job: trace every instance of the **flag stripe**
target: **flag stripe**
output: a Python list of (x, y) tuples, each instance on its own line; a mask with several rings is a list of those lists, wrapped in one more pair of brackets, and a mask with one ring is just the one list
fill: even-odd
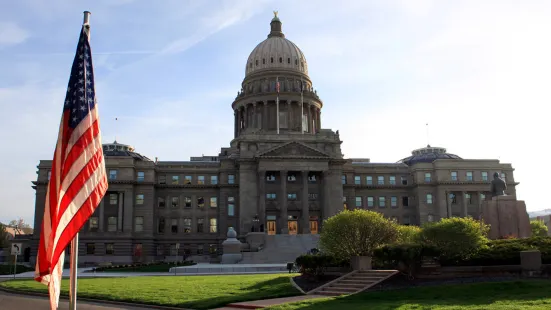
[[(77, 158), (83, 154), (83, 149), (87, 147), (88, 145), (95, 137), (99, 132), (99, 124), (94, 117), (88, 121), (88, 117), (81, 122), (73, 134), (81, 132), (81, 135), (75, 143), (71, 145), (71, 149), (66, 154), (65, 161), (61, 178), (64, 181), (68, 173), (71, 172), (71, 166)], [(89, 114), (95, 114), (93, 111)]]

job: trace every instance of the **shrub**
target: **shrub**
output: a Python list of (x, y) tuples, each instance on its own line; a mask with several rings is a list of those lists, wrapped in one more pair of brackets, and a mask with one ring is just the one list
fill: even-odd
[(419, 241), (419, 237), (421, 232), (421, 228), (417, 226), (397, 225), (398, 232), (398, 236), (396, 242), (399, 243), (416, 243)]
[(489, 229), (489, 226), (482, 223), (471, 218), (445, 218), (437, 222), (425, 224), (419, 235), (420, 240), (423, 244), (436, 249), (448, 260), (458, 261), (468, 259), (479, 251), (484, 248), (488, 240), (486, 236)]
[(423, 257), (433, 257), (438, 256), (438, 251), (433, 248), (424, 246), (420, 244), (404, 243), (402, 244), (393, 244), (384, 246), (379, 248), (374, 251), (374, 262), (377, 267), (388, 269), (395, 269), (412, 274), (414, 274), (421, 264)]
[(302, 255), (296, 258), (296, 265), (299, 266), (301, 274), (311, 276), (322, 276), (325, 272), (328, 267), (344, 267), (348, 266), (348, 261), (337, 258), (333, 256), (320, 254), (309, 254), (305, 255)]
[(544, 237), (548, 235), (548, 229), (544, 222), (540, 220), (531, 220), (530, 223), (532, 235), (534, 237)]
[(366, 210), (357, 209), (352, 211), (343, 211), (325, 220), (319, 243), (323, 251), (340, 259), (349, 259), (354, 256), (372, 256), (374, 250), (378, 247), (396, 240), (398, 235), (397, 224), (391, 220), (387, 219), (380, 213)]

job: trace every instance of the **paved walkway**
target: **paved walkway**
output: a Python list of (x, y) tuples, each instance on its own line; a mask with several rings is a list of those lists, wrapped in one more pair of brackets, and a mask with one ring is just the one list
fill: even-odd
[[(49, 300), (45, 297), (21, 295), (12, 294), (0, 291), (0, 308), (3, 310), (42, 309), (50, 309)], [(77, 298), (77, 306), (79, 310), (114, 310), (118, 309), (137, 310), (143, 310), (148, 308), (137, 307), (133, 306), (113, 305), (107, 305), (98, 303), (86, 302), (78, 302)], [(65, 309), (69, 309), (69, 301), (67, 300), (60, 299), (59, 310)]]
[(225, 307), (219, 308), (215, 310), (218, 310), (254, 309), (257, 309), (289, 303), (298, 302), (311, 299), (323, 298), (327, 298), (329, 296), (315, 295), (302, 295), (300, 296), (288, 297), (262, 300), (254, 301), (242, 302), (230, 304)]

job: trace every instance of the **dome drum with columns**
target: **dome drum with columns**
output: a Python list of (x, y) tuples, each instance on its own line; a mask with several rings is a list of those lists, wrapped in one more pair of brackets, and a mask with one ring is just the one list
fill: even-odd
[[(267, 39), (258, 44), (248, 57), (246, 68), (246, 75), (243, 81), (241, 90), (232, 104), (235, 119), (234, 138), (245, 132), (257, 132), (272, 133), (276, 131), (278, 118), (277, 111), (277, 82), (279, 82), (279, 131), (285, 133), (299, 132), (317, 133), (321, 127), (320, 115), (323, 104), (313, 87), (308, 74), (306, 58), (300, 49), (292, 42), (284, 37), (281, 26), (282, 24), (277, 15), (271, 20), (271, 30)], [(301, 86), (303, 90), (301, 97)]]

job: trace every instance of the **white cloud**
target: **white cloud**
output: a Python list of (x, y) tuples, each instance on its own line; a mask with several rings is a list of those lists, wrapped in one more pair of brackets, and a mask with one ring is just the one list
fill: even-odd
[(16, 23), (10, 22), (4, 22), (0, 21), (0, 48), (2, 47), (16, 45), (24, 42), (28, 39), (30, 35), (28, 31), (20, 27)]

